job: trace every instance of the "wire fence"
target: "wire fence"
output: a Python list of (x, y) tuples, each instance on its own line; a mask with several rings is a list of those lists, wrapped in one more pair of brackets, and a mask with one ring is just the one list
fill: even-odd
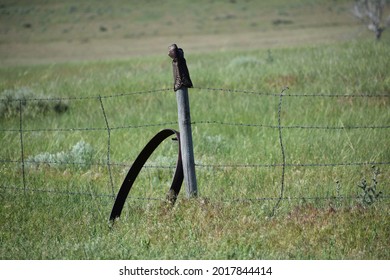
[[(21, 185), (14, 184), (10, 185), (6, 180), (2, 180), (1, 189), (20, 191), (24, 192), (29, 191), (67, 195), (101, 197), (110, 199), (115, 198), (117, 188), (114, 183), (112, 167), (127, 168), (132, 165), (126, 162), (116, 162), (112, 160), (112, 133), (116, 131), (125, 131), (133, 129), (157, 128), (167, 126), (177, 125), (177, 121), (122, 125), (118, 126), (111, 125), (107, 116), (105, 105), (105, 101), (121, 97), (171, 92), (172, 89), (162, 89), (105, 95), (97, 95), (77, 97), (53, 98), (32, 98), (8, 99), (0, 98), (0, 102), (12, 102), (17, 104), (18, 118), (18, 126), (6, 127), (0, 126), (0, 131), (3, 135), (10, 134), (19, 135), (19, 159), (0, 157), (0, 163), (5, 171), (11, 164), (20, 167)], [(373, 125), (308, 125), (283, 125), (283, 117), (285, 98), (336, 98), (361, 99), (365, 100), (390, 97), (388, 94), (378, 94), (374, 95), (358, 94), (290, 94), (285, 88), (279, 93), (265, 93), (253, 91), (230, 89), (194, 87), (192, 91), (218, 92), (258, 96), (259, 98), (268, 96), (278, 98), (277, 109), (277, 124), (234, 122), (213, 119), (195, 120), (190, 123), (194, 126), (212, 126), (250, 128), (262, 128), (275, 129), (278, 135), (280, 158), (277, 163), (266, 163), (262, 162), (248, 163), (235, 162), (234, 164), (221, 162), (214, 164), (195, 162), (196, 169), (211, 170), (245, 169), (268, 168), (281, 168), (277, 195), (264, 197), (239, 197), (227, 199), (227, 201), (275, 201), (276, 209), (282, 200), (319, 200), (340, 199), (344, 200), (357, 199), (356, 195), (312, 195), (294, 197), (285, 195), (286, 173), (286, 168), (309, 168), (358, 166), (377, 166), (386, 167), (390, 166), (390, 159), (375, 161), (368, 159), (364, 161), (318, 162), (311, 163), (291, 162), (286, 158), (286, 148), (289, 144), (283, 133), (288, 130), (327, 130), (331, 131), (356, 130), (385, 131), (389, 140), (390, 119), (385, 123)], [(26, 147), (25, 133), (40, 133), (59, 132), (81, 133), (89, 131), (101, 131), (106, 133), (105, 159), (95, 162), (87, 162), (72, 160), (28, 160), (25, 155)], [(61, 102), (86, 101), (93, 100), (98, 101), (105, 126), (97, 127), (66, 127), (44, 128), (25, 128), (24, 105), (28, 102)], [(38, 165), (43, 164), (69, 166), (81, 166), (86, 165), (107, 168), (108, 177), (109, 193), (74, 191), (40, 188), (36, 186), (31, 186), (26, 168), (28, 164)], [(151, 165), (144, 166), (149, 169), (174, 169), (174, 165)], [(390, 196), (387, 189), (384, 189), (380, 199), (389, 200)], [(132, 199), (149, 200), (161, 199), (150, 197), (132, 197)], [(384, 146), (383, 150), (388, 153), (388, 146)]]

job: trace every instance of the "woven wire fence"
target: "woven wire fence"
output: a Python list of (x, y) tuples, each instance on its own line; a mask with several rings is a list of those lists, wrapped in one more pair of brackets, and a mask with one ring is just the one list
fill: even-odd
[[(19, 151), (19, 158), (0, 158), (0, 163), (4, 172), (2, 178), (12, 168), (19, 170), (19, 184), (3, 180), (0, 184), (0, 189), (24, 192), (30, 191), (66, 195), (101, 197), (111, 199), (115, 198), (119, 186), (114, 179), (113, 168), (127, 169), (132, 165), (128, 162), (116, 162), (112, 160), (112, 133), (118, 132), (124, 132), (135, 129), (140, 130), (148, 128), (158, 129), (167, 126), (177, 126), (177, 121), (170, 121), (155, 123), (132, 124), (116, 126), (111, 124), (106, 112), (106, 102), (112, 99), (142, 95), (172, 92), (172, 89), (159, 89), (115, 94), (102, 96), (98, 95), (78, 97), (54, 98), (29, 98), (6, 100), (13, 103), (19, 114), (12, 128), (0, 126), (0, 132), (4, 138), (12, 135), (18, 141)], [(371, 95), (359, 94), (290, 94), (285, 88), (279, 93), (265, 93), (243, 90), (215, 88), (202, 88), (196, 87), (190, 90), (194, 94), (200, 91), (210, 93), (224, 93), (246, 95), (256, 96), (260, 99), (264, 97), (272, 97), (277, 98), (277, 108), (275, 108), (277, 116), (277, 123), (273, 124), (236, 122), (214, 119), (193, 119), (191, 123), (194, 127), (214, 126), (244, 129), (271, 129), (276, 131), (280, 155), (275, 163), (259, 162), (207, 163), (198, 160), (195, 153), (195, 164), (197, 172), (211, 170), (212, 173), (246, 169), (273, 168), (274, 180), (277, 187), (272, 196), (243, 196), (239, 194), (234, 198), (226, 198), (226, 201), (273, 201), (276, 208), (282, 200), (304, 200), (357, 199), (357, 195), (350, 194), (348, 195), (337, 193), (340, 183), (336, 182), (336, 194), (329, 192), (327, 194), (294, 196), (286, 194), (286, 186), (289, 182), (285, 170), (293, 168), (329, 168), (373, 166), (383, 168), (388, 168), (390, 164), (390, 159), (375, 161), (368, 159), (363, 161), (313, 162), (290, 161), (286, 156), (290, 141), (295, 140), (285, 138), (285, 133), (292, 130), (307, 131), (314, 131), (318, 130), (327, 131), (382, 131), (389, 137), (390, 119), (385, 123), (370, 125), (294, 125), (284, 125), (283, 113), (288, 102), (287, 98), (301, 99), (310, 98), (322, 98), (338, 100), (341, 98), (370, 100), (371, 99), (388, 99), (390, 95), (386, 94)], [(26, 157), (26, 135), (37, 133), (54, 133), (74, 133), (103, 132), (106, 136), (98, 141), (104, 141), (105, 151), (104, 159), (87, 163), (69, 158), (65, 160), (50, 159), (32, 160)], [(25, 127), (26, 117), (24, 113), (25, 102), (86, 102), (90, 100), (96, 101), (95, 106), (99, 106), (100, 115), (95, 117), (104, 119), (104, 126), (96, 127), (59, 127), (31, 128)], [(91, 190), (87, 191), (77, 189), (77, 179), (72, 182), (73, 189), (42, 188), (34, 181), (30, 183), (30, 174), (27, 165), (46, 165), (65, 166), (81, 166), (85, 165), (106, 169), (107, 179), (107, 191), (103, 192)], [(387, 202), (390, 198), (386, 179), (380, 193), (380, 199)], [(171, 170), (175, 166), (169, 165), (148, 164), (144, 168), (157, 170), (164, 169)], [(135, 196), (134, 199), (159, 200), (162, 198)], [(385, 145), (382, 149), (388, 153), (389, 146)], [(371, 187), (365, 180), (367, 189)], [(202, 185), (199, 185), (200, 193), (202, 193)], [(69, 176), (66, 170), (64, 177)], [(142, 139), (146, 144), (147, 139)], [(4, 98), (0, 102), (6, 102)]]

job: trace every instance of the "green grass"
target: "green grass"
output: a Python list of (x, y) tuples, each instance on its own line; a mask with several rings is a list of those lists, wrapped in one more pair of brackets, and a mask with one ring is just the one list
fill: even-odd
[(77, 196), (67, 198), (36, 193), (23, 196), (2, 192), (2, 219), (9, 222), (2, 222), (1, 241), (1, 259), (238, 259), (388, 259), (388, 242), (389, 215), (388, 206), (382, 205), (365, 209), (357, 206), (338, 210), (319, 209), (311, 204), (292, 209), (289, 214), (269, 219), (259, 211), (259, 206), (254, 204), (216, 203), (201, 199), (188, 201), (181, 199), (173, 210), (154, 203), (134, 202), (111, 229), (106, 222), (106, 214), (110, 206), (107, 200), (94, 199)]
[[(383, 194), (371, 205), (366, 205), (361, 198), (364, 192), (358, 185), (365, 179), (372, 185), (373, 168), (369, 165), (313, 166), (286, 166), (284, 198), (274, 216), (270, 217), (280, 192), (282, 167), (273, 165), (283, 162), (279, 141), (278, 120), (279, 93), (284, 86), (290, 87), (282, 101), (281, 120), (283, 126), (347, 127), (352, 126), (388, 126), (390, 121), (389, 100), (390, 87), (388, 54), (389, 50), (388, 37), (381, 42), (361, 38), (345, 42), (278, 48), (243, 48), (219, 51), (214, 48), (200, 53), (185, 50), (187, 62), (195, 88), (190, 90), (191, 113), (197, 176), (200, 198), (186, 200), (184, 187), (175, 207), (171, 208), (155, 198), (163, 198), (168, 190), (173, 168), (146, 168), (141, 171), (120, 218), (112, 228), (107, 220), (113, 203), (110, 179), (106, 165), (108, 135), (99, 95), (110, 127), (110, 161), (121, 164), (112, 166), (113, 183), (115, 195), (132, 162), (150, 138), (165, 127), (178, 129), (175, 93), (172, 89), (171, 61), (165, 53), (115, 60), (24, 65), (4, 64), (0, 68), (0, 113), (0, 138), (3, 147), (0, 151), (0, 259), (389, 259), (389, 185), (390, 171), (388, 165), (379, 165), (380, 173), (377, 177), (376, 191)], [(378, 162), (390, 162), (389, 129), (316, 129), (286, 128), (282, 130), (287, 164), (332, 164)], [(293, 17), (294, 23), (284, 29), (292, 32), (302, 30), (298, 18), (306, 26), (313, 22), (306, 10), (323, 11), (327, 6), (320, 1), (314, 5), (307, 5), (308, 1), (298, 1), (288, 9), (282, 8), (286, 1), (280, 0), (267, 8), (280, 16)], [(147, 165), (169, 167), (174, 166), (177, 155), (177, 142), (165, 141), (148, 161)], [(24, 93), (29, 98), (23, 106), (22, 119), (24, 160), (43, 159), (48, 162), (37, 165), (25, 162), (26, 193), (23, 184), (21, 160), (19, 101), (11, 106), (3, 100), (13, 94), (19, 99)], [(241, 7), (234, 16), (217, 20), (235, 21), (237, 29), (252, 32), (242, 18), (252, 9)], [(144, 21), (150, 28), (159, 21), (152, 8), (145, 15), (140, 7), (136, 26)], [(57, 27), (70, 19), (65, 14), (78, 15), (73, 9), (66, 7), (51, 19)], [(41, 98), (65, 98), (66, 111), (52, 110), (59, 100), (30, 100)], [(46, 44), (51, 32), (43, 32), (27, 44)], [(197, 19), (187, 21), (192, 34), (208, 35), (196, 24)], [(68, 159), (86, 164), (53, 164), (52, 160)], [(103, 17), (120, 19), (120, 10), (114, 9)], [(330, 95), (368, 95), (373, 97), (326, 97)], [(80, 142), (91, 148), (87, 154), (81, 153)], [(160, 28), (161, 36), (170, 37), (170, 29)], [(273, 17), (266, 17), (270, 30), (274, 30)], [(217, 33), (224, 34), (223, 25), (216, 24)], [(109, 34), (106, 38), (117, 39), (120, 33)], [(67, 33), (57, 39), (61, 41), (67, 36), (73, 37)], [(209, 5), (234, 5), (215, 2)], [(6, 42), (18, 43), (6, 36)], [(233, 92), (207, 88), (238, 90)], [(231, 125), (241, 123), (255, 126)], [(345, 9), (344, 3), (337, 14)], [(38, 13), (46, 10), (35, 8)], [(221, 8), (221, 13), (230, 14)]]

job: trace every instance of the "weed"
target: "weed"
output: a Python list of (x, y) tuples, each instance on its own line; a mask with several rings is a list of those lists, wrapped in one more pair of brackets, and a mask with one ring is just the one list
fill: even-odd
[(266, 62), (270, 64), (274, 62), (274, 58), (270, 49), (267, 50), (267, 55)]
[(330, 205), (332, 206), (336, 206), (334, 207), (339, 208), (342, 206), (341, 200), (342, 198), (341, 189), (341, 184), (340, 180), (336, 180), (336, 191), (335, 189), (336, 193), (334, 197), (333, 196), (334, 201), (334, 205)]
[(336, 197), (340, 197), (341, 185), (339, 180), (337, 180), (336, 183)]
[(368, 184), (366, 179), (364, 177), (358, 185), (358, 187), (362, 189), (363, 193), (359, 196), (360, 201), (365, 205), (371, 205), (379, 199), (382, 193), (380, 190), (378, 193), (377, 188), (378, 184), (378, 180), (377, 178), (380, 173), (380, 171), (378, 167), (372, 166), (372, 182), (370, 186)]

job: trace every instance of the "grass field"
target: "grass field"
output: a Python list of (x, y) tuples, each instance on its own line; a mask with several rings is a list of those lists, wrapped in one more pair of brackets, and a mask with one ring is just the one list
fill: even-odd
[(119, 0), (109, 4), (98, 0), (76, 1), (12, 1), (2, 0), (0, 8), (0, 62), (8, 65), (45, 63), (103, 59), (121, 59), (133, 56), (160, 55), (166, 52), (167, 47), (174, 42), (179, 43), (189, 53), (200, 53), (214, 51), (243, 50), (264, 48), (287, 47), (350, 40), (368, 33), (351, 14), (351, 1), (304, 0), (250, 1), (231, 1), (227, 0), (213, 1), (181, 1), (171, 0), (160, 3), (153, 1), (143, 2)]
[[(389, 259), (390, 197), (389, 100), (390, 86), (388, 53), (390, 49), (389, 35), (385, 32), (379, 43), (348, 14), (349, 1), (307, 1), (206, 1), (196, 6), (189, 1), (139, 4), (125, 5), (125, 1), (113, 5), (91, 0), (82, 2), (0, 1), (0, 136), (3, 147), (0, 151), (0, 259)], [(175, 42), (184, 49), (194, 88), (190, 90), (191, 112), (199, 198), (186, 200), (184, 188), (173, 209), (160, 200), (168, 190), (177, 154), (177, 142), (166, 141), (148, 161), (149, 168), (143, 169), (126, 204), (121, 218), (112, 226), (108, 222), (113, 200), (132, 162), (150, 138), (165, 127), (178, 129), (176, 101), (172, 86), (171, 61), (167, 55), (167, 47)], [(287, 167), (283, 197), (275, 215), (271, 216), (281, 189), (282, 158), (278, 126), (279, 93), (284, 86), (289, 87), (283, 98), (280, 115)], [(370, 203), (362, 201), (363, 179), (381, 195)], [(110, 155), (113, 189), (106, 164), (108, 136), (102, 104), (110, 127)], [(22, 175), (19, 107), (23, 105), (22, 118), (25, 182)], [(178, 23), (178, 14), (185, 9), (189, 10), (183, 23)], [(387, 163), (372, 167), (369, 162)]]

